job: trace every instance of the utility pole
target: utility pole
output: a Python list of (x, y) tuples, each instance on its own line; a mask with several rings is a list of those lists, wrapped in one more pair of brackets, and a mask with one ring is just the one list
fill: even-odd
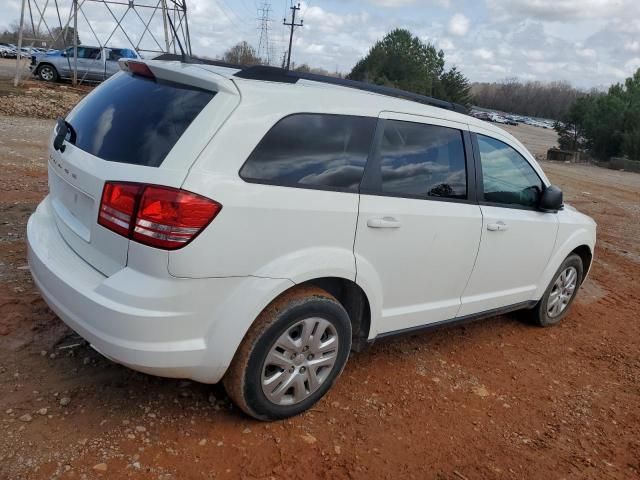
[(25, 4), (25, 0), (22, 0), (21, 12), (20, 21), (19, 34), (17, 54), (16, 61), (16, 70), (14, 80), (14, 87), (17, 87), (19, 83), (23, 67), (22, 61), (22, 50), (21, 52), (23, 38), (24, 20)]
[(73, 71), (73, 75), (72, 82), (73, 86), (77, 86), (77, 68), (78, 46), (78, 32), (77, 27), (78, 5), (78, 0), (73, 0), (73, 17), (74, 25), (73, 52), (74, 58)]
[(303, 27), (303, 21), (300, 21), (300, 23), (295, 23), (296, 12), (300, 10), (300, 5), (298, 2), (297, 6), (291, 6), (290, 8), (292, 11), (292, 19), (291, 23), (287, 23), (285, 17), (283, 24), (290, 27), (290, 35), (288, 52), (286, 66), (286, 70), (290, 70), (290, 63), (292, 47), (292, 42), (294, 30), (295, 27)]

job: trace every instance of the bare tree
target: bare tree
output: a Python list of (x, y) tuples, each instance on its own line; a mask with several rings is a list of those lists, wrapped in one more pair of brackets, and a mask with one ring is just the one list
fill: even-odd
[(476, 83), (472, 85), (472, 93), (475, 105), (518, 114), (555, 119), (559, 119), (563, 117), (576, 99), (587, 94), (564, 82), (552, 82), (548, 83), (536, 82), (529, 82), (523, 83), (514, 78), (509, 78), (500, 83)]
[(263, 64), (262, 60), (257, 56), (256, 51), (247, 41), (241, 41), (226, 51), (223, 56), (223, 60), (229, 63), (241, 65), (246, 65)]

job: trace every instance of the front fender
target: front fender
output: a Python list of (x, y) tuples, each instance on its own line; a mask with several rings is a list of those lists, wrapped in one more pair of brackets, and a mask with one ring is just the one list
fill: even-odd
[(535, 295), (534, 299), (539, 300), (543, 295), (557, 270), (561, 264), (573, 250), (583, 245), (588, 246), (592, 254), (592, 259), (595, 246), (595, 237), (592, 231), (585, 227), (577, 229), (565, 236), (562, 231), (562, 223), (561, 230), (558, 234), (557, 245), (554, 252), (541, 277)]

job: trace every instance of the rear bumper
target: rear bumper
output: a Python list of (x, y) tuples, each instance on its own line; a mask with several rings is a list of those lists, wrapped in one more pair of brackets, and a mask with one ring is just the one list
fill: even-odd
[[(33, 278), (48, 305), (66, 324), (95, 346), (96, 350), (113, 360), (136, 370), (156, 375), (177, 378), (188, 378), (207, 383), (214, 383), (222, 377), (244, 333), (237, 332), (237, 343), (227, 341), (219, 334), (230, 330), (228, 312), (233, 311), (233, 305), (228, 305), (228, 299), (247, 298), (246, 290), (257, 279), (243, 278), (178, 279), (169, 275), (157, 277), (126, 267), (108, 278), (94, 269), (71, 249), (58, 232), (48, 196), (29, 219), (27, 228), (28, 260)], [(238, 315), (254, 315), (237, 322), (239, 328), (253, 320), (255, 311), (260, 311), (259, 299), (251, 309), (237, 307)]]

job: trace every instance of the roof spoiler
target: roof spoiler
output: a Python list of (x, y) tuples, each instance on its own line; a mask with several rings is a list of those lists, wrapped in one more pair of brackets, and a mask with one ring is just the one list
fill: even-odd
[(185, 85), (211, 91), (220, 92), (225, 92), (235, 95), (239, 94), (238, 90), (233, 81), (222, 75), (212, 75), (212, 72), (199, 68), (196, 63), (190, 68), (190, 64), (184, 64), (184, 62), (178, 67), (156, 59), (149, 60), (121, 58), (118, 62), (121, 70), (125, 72), (155, 80), (161, 80)]

